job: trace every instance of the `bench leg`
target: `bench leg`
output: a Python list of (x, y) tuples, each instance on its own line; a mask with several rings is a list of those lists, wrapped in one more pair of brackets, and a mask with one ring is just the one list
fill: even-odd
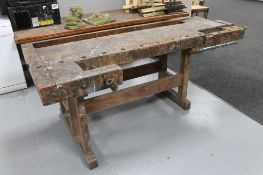
[(98, 163), (94, 154), (91, 147), (89, 135), (87, 119), (87, 115), (83, 98), (69, 97), (67, 100), (60, 103), (62, 110), (61, 108), (62, 114), (62, 118), (65, 119), (65, 122), (69, 129), (83, 156), (89, 168), (89, 169), (93, 169), (97, 167)]
[(204, 18), (207, 19), (208, 17), (209, 10), (205, 10), (207, 11), (204, 11)]
[(165, 77), (167, 74), (167, 66), (168, 62), (167, 64), (168, 56), (169, 55), (162, 55), (157, 57), (159, 60), (161, 67), (160, 66), (160, 71), (158, 75), (158, 77), (159, 79)]
[[(185, 110), (189, 110), (191, 105), (190, 101), (186, 99), (187, 95), (187, 92), (189, 77), (190, 60), (192, 55), (192, 49), (185, 49), (187, 50), (182, 50), (181, 54), (180, 73), (182, 76), (183, 74), (183, 79), (182, 86), (178, 87), (178, 92), (177, 92), (173, 89), (163, 92), (164, 96), (165, 95), (173, 101), (180, 106)], [(160, 56), (158, 57), (162, 63), (162, 68), (160, 72), (159, 73), (159, 78), (164, 76), (167, 75), (167, 55), (165, 56)]]
[(182, 50), (181, 55), (180, 72), (183, 76), (183, 79), (182, 86), (178, 88), (178, 97), (182, 108), (186, 110), (190, 109), (190, 106), (191, 104), (189, 100), (187, 100), (187, 93), (189, 77), (190, 69), (190, 62), (192, 54), (192, 49), (188, 49), (186, 50)]
[(71, 131), (72, 133), (72, 124), (69, 111), (68, 104), (66, 101), (62, 101), (61, 103), (60, 101), (60, 115), (64, 120), (66, 124)]

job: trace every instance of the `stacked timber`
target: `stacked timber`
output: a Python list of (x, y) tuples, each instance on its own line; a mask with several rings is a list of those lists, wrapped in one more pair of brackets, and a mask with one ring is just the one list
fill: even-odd
[(183, 9), (187, 7), (180, 1), (172, 0), (126, 0), (126, 4), (123, 7), (123, 8), (127, 13), (134, 12), (138, 12), (141, 16), (145, 17), (149, 17), (162, 15), (172, 13), (179, 12), (183, 12)]
[(130, 12), (135, 11), (142, 7), (142, 6), (146, 6), (147, 4), (146, 0), (126, 0), (126, 2), (124, 6), (123, 5), (123, 10), (124, 8), (125, 12), (129, 13)]
[(164, 2), (166, 10), (165, 9), (166, 14), (181, 12), (183, 12), (183, 9), (187, 7), (180, 1), (173, 0), (169, 0), (165, 2)]
[(165, 7), (164, 3), (161, 2), (164, 0), (126, 0), (126, 4), (123, 7), (123, 8), (127, 13), (132, 12), (137, 12), (142, 16), (147, 17), (151, 16), (155, 16), (164, 14)]
[(165, 4), (161, 2), (163, 1), (161, 0), (150, 0), (148, 4), (146, 5), (148, 6), (141, 6), (141, 8), (139, 10), (139, 14), (144, 17), (149, 17), (163, 15), (165, 14), (165, 9), (166, 11)]

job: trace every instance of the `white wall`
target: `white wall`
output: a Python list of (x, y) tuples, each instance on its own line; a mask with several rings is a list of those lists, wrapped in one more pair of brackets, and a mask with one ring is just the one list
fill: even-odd
[(181, 0), (182, 4), (183, 2), (187, 8), (188, 9), (183, 10), (189, 13), (189, 16), (191, 16), (191, 10), (192, 4), (192, 0)]
[[(63, 17), (68, 16), (69, 10), (69, 9), (72, 5), (76, 5), (78, 4), (82, 6), (84, 11), (84, 13), (89, 13), (103, 11), (111, 10), (122, 9), (123, 4), (125, 3), (125, 0), (58, 0), (60, 4), (60, 9), (62, 18)], [(181, 0), (187, 7), (186, 11), (189, 13), (191, 8), (192, 0)]]

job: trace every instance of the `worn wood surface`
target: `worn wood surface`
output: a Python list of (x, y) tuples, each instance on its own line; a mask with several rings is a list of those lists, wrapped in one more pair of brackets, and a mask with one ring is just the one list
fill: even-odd
[(61, 98), (66, 98), (68, 89), (77, 89), (83, 86), (88, 86), (88, 93), (107, 88), (104, 81), (105, 77), (111, 78), (118, 84), (122, 84), (122, 70), (118, 65), (132, 62), (136, 60), (171, 53), (178, 50), (215, 45), (243, 38), (245, 30), (245, 28), (230, 25), (226, 23), (213, 21), (197, 17), (184, 21), (180, 24), (166, 26), (124, 33), (100, 37), (62, 44), (48, 46), (44, 47), (36, 48), (31, 44), (22, 45), (22, 49), (27, 63), (35, 83), (40, 93), (44, 105), (59, 102)]
[[(59, 102), (61, 107), (61, 116), (65, 121), (87, 164), (90, 169), (97, 167), (98, 163), (91, 147), (88, 129), (87, 112), (92, 112), (109, 108), (114, 106), (119, 105), (151, 95), (162, 92), (168, 97), (186, 110), (190, 108), (190, 103), (187, 99), (187, 89), (189, 77), (190, 63), (193, 48), (211, 46), (244, 38), (245, 29), (223, 21), (213, 21), (196, 17), (194, 18), (185, 20), (178, 24), (171, 24), (164, 26), (138, 30), (129, 28), (130, 32), (125, 32), (125, 30), (105, 31), (98, 36), (94, 35), (88, 35), (72, 37), (38, 43), (24, 44), (22, 48), (29, 69), (44, 105), (47, 105)], [(121, 85), (124, 81), (150, 74), (159, 72), (159, 76), (157, 80), (124, 89), (118, 90), (118, 85)], [(182, 49), (180, 74), (174, 75), (167, 70), (167, 54), (174, 52)], [(125, 68), (126, 64), (149, 57), (154, 59), (152, 63)], [(111, 88), (113, 92), (104, 95), (83, 99), (89, 94), (106, 88)], [(178, 87), (178, 93), (172, 88)]]
[[(25, 30), (15, 32), (15, 40), (17, 44), (22, 44), (39, 41), (69, 36), (98, 31), (111, 29), (123, 27), (136, 25), (149, 23), (169, 20), (182, 17), (186, 17), (190, 15), (189, 14), (184, 12), (179, 12), (174, 14), (158, 16), (154, 17), (144, 18), (140, 16), (136, 13), (124, 13), (124, 12), (120, 10), (116, 10), (114, 11), (110, 11), (104, 12), (109, 14), (112, 18), (116, 20), (117, 21), (112, 23), (96, 26), (88, 25), (86, 28), (74, 30), (68, 30), (64, 29), (65, 21), (64, 17), (62, 20), (62, 24), (58, 25), (49, 26), (47, 27)], [(84, 18), (86, 17), (92, 14), (87, 14)]]
[(97, 167), (98, 166), (98, 162), (92, 150), (90, 140), (88, 126), (87, 114), (85, 108), (85, 104), (83, 97), (79, 98), (75, 97), (76, 96), (72, 96), (60, 103), (61, 107), (61, 116), (64, 120), (72, 136), (79, 148), (86, 162), (89, 169), (93, 169)]
[(156, 62), (154, 62), (138, 66), (130, 67), (132, 68), (123, 69), (123, 79), (124, 81), (139, 77), (155, 73), (159, 72), (162, 68), (162, 65), (160, 61)]
[(136, 100), (143, 98), (143, 97), (151, 95), (177, 87), (182, 85), (182, 76), (180, 75), (174, 75), (167, 77), (150, 82), (139, 85), (125, 89), (117, 91), (118, 92), (103, 95), (98, 97), (91, 98), (86, 101), (86, 108), (87, 112), (93, 112), (99, 110), (107, 109), (117, 105), (119, 105)]
[(113, 80), (117, 84), (122, 84), (123, 80), (123, 75), (121, 67), (117, 65), (113, 64), (104, 66), (94, 69), (88, 71), (84, 71), (77, 63), (71, 61), (65, 62), (62, 60), (57, 62), (56, 66), (49, 63), (40, 58), (33, 48), (32, 44), (27, 44), (22, 46), (22, 49), (31, 74), (35, 84), (39, 92), (41, 98), (44, 105), (52, 104), (53, 103), (58, 102), (62, 99), (69, 97), (69, 91), (76, 91), (80, 88), (85, 88), (85, 93), (88, 94), (95, 91), (108, 88), (105, 81), (105, 78), (109, 78)]
[(187, 93), (189, 77), (190, 69), (190, 64), (192, 53), (192, 49), (185, 49), (187, 50), (182, 50), (181, 55), (180, 72), (183, 75), (182, 86), (178, 87), (178, 96), (179, 100), (181, 103), (181, 107), (183, 107), (185, 109), (190, 109), (190, 103), (187, 99)]
[(84, 40), (94, 38), (123, 33), (141, 30), (159, 27), (178, 24), (183, 22), (182, 21), (186, 19), (187, 18), (183, 17), (181, 18), (177, 18), (169, 20), (155, 22), (137, 25), (130, 26), (112, 29), (99, 31), (86, 33), (83, 34), (70, 36), (57, 38), (38, 42), (33, 45), (36, 47), (36, 48), (62, 44), (72, 42)]

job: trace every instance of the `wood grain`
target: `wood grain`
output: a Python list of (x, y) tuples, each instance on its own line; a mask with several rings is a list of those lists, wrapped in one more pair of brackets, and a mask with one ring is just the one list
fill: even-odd
[(86, 33), (78, 35), (69, 36), (46, 40), (44, 41), (40, 41), (36, 43), (34, 43), (34, 47), (37, 48), (45, 47), (50, 46), (56, 45), (73, 42), (84, 40), (88, 39), (101, 37), (106, 36), (119, 34), (129, 32), (147, 29), (159, 27), (164, 26), (173, 25), (183, 23), (183, 20), (188, 19), (185, 17), (181, 17), (183, 18), (177, 18), (169, 20), (157, 22), (143, 24), (131, 26), (124, 27), (106, 30), (94, 32)]
[(189, 77), (190, 69), (190, 64), (192, 53), (192, 49), (185, 49), (187, 50), (182, 50), (181, 55), (180, 72), (183, 75), (182, 84), (183, 85), (178, 88), (178, 97), (181, 104), (184, 104), (181, 106), (185, 109), (190, 109), (190, 103), (187, 99), (187, 93)]
[[(107, 33), (100, 33), (98, 38), (95, 34), (84, 35), (83, 38), (76, 36), (64, 39), (54, 41), (22, 45), (22, 49), (34, 81), (36, 85), (44, 105), (48, 105), (53, 103), (60, 102), (62, 117), (65, 121), (85, 160), (91, 170), (99, 165), (92, 151), (90, 141), (87, 121), (87, 112), (92, 112), (109, 108), (143, 98), (161, 92), (185, 109), (190, 109), (190, 102), (186, 99), (189, 78), (190, 62), (193, 48), (214, 45), (244, 38), (245, 28), (239, 27), (221, 22), (215, 22), (199, 18), (185, 20), (182, 24), (164, 26), (136, 31), (127, 32), (110, 35), (116, 32), (121, 32), (117, 30)], [(113, 89), (108, 80), (116, 85), (121, 85), (123, 81), (154, 73), (159, 72), (159, 78), (156, 80), (106, 94), (84, 100), (84, 97), (93, 92), (108, 88)], [(167, 69), (167, 54), (174, 52), (182, 49), (180, 72), (178, 75), (170, 74)], [(125, 64), (149, 57), (153, 57), (158, 61), (125, 69)], [(172, 89), (178, 87), (178, 93)]]
[(157, 80), (139, 85), (125, 89), (112, 93), (96, 97), (91, 98), (86, 101), (85, 105), (87, 112), (93, 112), (99, 110), (107, 109), (117, 105), (119, 105), (136, 100), (140, 99), (146, 96), (152, 95), (172, 88), (177, 87), (182, 85), (182, 76), (180, 75), (175, 75), (173, 76), (172, 76)]
[[(123, 33), (78, 41), (63, 43), (51, 46), (36, 48), (31, 44), (22, 45), (22, 49), (34, 81), (39, 92), (44, 105), (56, 103), (68, 96), (66, 91), (71, 90), (78, 91), (78, 89), (84, 85), (88, 88), (87, 92), (97, 91), (108, 88), (105, 84), (105, 78), (113, 79), (117, 84), (121, 84), (123, 80), (123, 70), (118, 65), (129, 63), (137, 60), (171, 53), (180, 50), (185, 49), (202, 47), (215, 45), (244, 38), (245, 28), (236, 26), (222, 22), (217, 22), (195, 17), (195, 18), (184, 20), (183, 23)], [(134, 75), (141, 75), (139, 69), (133, 73), (130, 73), (130, 78)], [(147, 72), (156, 71), (156, 69), (148, 69), (147, 66), (142, 68)]]

